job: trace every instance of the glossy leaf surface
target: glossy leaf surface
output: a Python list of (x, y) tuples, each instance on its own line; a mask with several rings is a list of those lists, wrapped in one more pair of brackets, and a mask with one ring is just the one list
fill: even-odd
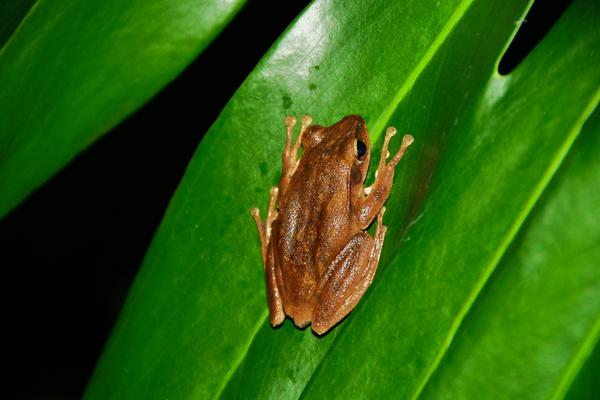
[[(511, 75), (499, 76), (495, 67), (528, 6), (527, 2), (477, 1), (446, 1), (433, 6), (425, 2), (394, 3), (383, 1), (344, 4), (316, 0), (278, 41), (231, 100), (200, 145), (170, 205), (87, 393), (88, 398), (132, 397), (321, 398), (413, 398), (419, 396), (438, 367), (463, 320), (572, 145), (599, 98), (600, 33), (594, 28), (600, 7), (592, 1), (576, 1), (549, 34)], [(318, 124), (331, 124), (350, 112), (362, 114), (367, 119), (377, 156), (382, 131), (390, 124), (412, 133), (416, 141), (398, 168), (385, 219), (388, 230), (380, 266), (373, 284), (351, 315), (323, 338), (295, 328), (288, 320), (279, 330), (269, 327), (257, 232), (248, 210), (258, 204), (264, 212), (270, 186), (277, 182), (284, 137), (283, 119), (286, 114), (311, 113)], [(397, 149), (400, 140), (394, 140), (390, 151)]]
[(600, 112), (598, 109), (585, 126), (569, 157), (536, 207), (516, 239), (512, 250), (499, 265), (495, 278), (482, 292), (481, 298), (463, 324), (446, 358), (438, 368), (438, 372), (424, 393), (426, 398), (529, 398), (562, 398), (593, 348), (600, 335), (600, 225), (596, 217), (600, 214)]
[(203, 50), (239, 9), (244, 0), (212, 1), (189, 0), (176, 2), (163, 0), (150, 2), (141, 0), (119, 2), (87, 1), (44, 1), (38, 0), (23, 17), (28, 2), (1, 6), (13, 20), (7, 20), (0, 33), (3, 45), (0, 52), (0, 218), (33, 190), (45, 181), (78, 153), (144, 103), (172, 79)]

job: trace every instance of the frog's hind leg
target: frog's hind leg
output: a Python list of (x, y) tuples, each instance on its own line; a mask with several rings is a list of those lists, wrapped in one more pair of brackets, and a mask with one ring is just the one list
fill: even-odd
[(267, 269), (267, 249), (270, 241), (272, 224), (277, 216), (277, 212), (276, 205), (279, 191), (277, 187), (272, 187), (270, 191), (270, 198), (266, 221), (263, 223), (260, 216), (260, 210), (257, 208), (252, 208), (251, 213), (257, 226), (261, 243), (261, 252), (263, 263), (263, 269)]
[(261, 243), (261, 250), (263, 262), (263, 268), (265, 271), (267, 287), (267, 297), (270, 314), (270, 321), (273, 326), (281, 324), (285, 318), (280, 292), (276, 282), (275, 269), (275, 263), (273, 249), (273, 245), (269, 246), (271, 241), (272, 229), (272, 225), (277, 216), (277, 209), (276, 207), (279, 191), (277, 187), (271, 187), (269, 207), (267, 214), (266, 221), (263, 223), (260, 216), (260, 210), (254, 207), (251, 211), (257, 226)]
[(282, 301), (281, 292), (277, 283), (275, 256), (273, 243), (267, 249), (266, 277), (267, 289), (267, 297), (270, 316), (270, 322), (272, 326), (276, 326), (282, 323), (285, 318), (285, 314)]
[(344, 248), (332, 263), (326, 273), (319, 301), (313, 313), (312, 322), (312, 329), (319, 335), (323, 334), (347, 315), (354, 308), (370, 285), (377, 269), (387, 227), (382, 224), (382, 218), (386, 208), (382, 207), (377, 217), (377, 223), (375, 237), (373, 238), (364, 232), (355, 235)]

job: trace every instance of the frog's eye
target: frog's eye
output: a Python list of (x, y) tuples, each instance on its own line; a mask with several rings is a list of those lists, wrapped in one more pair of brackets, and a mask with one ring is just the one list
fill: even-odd
[(366, 145), (362, 140), (358, 139), (356, 141), (356, 149), (357, 159), (362, 161), (365, 157), (367, 153), (367, 149)]

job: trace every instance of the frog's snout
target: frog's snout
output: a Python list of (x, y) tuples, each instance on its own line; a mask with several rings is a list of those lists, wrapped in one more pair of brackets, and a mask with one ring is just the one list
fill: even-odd
[(364, 119), (363, 121), (362, 117), (359, 117), (357, 122), (356, 123), (356, 128), (358, 131), (362, 130), (364, 123)]
[(364, 118), (358, 115), (349, 115), (343, 119), (348, 122), (350, 127), (354, 127), (354, 131), (359, 132), (363, 130), (365, 126), (365, 122)]
[(357, 136), (364, 137), (368, 135), (367, 130), (366, 122), (364, 118), (360, 116), (357, 116), (356, 126), (355, 131), (357, 134)]

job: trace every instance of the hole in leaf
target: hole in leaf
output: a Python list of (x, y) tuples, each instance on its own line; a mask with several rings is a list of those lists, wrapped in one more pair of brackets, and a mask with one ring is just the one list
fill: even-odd
[(498, 70), (501, 75), (507, 75), (511, 73), (543, 38), (548, 32), (572, 2), (572, 0), (555, 0), (553, 1), (535, 1), (524, 19), (515, 23), (520, 23), (520, 27), (515, 37), (503, 56), (499, 64)]

